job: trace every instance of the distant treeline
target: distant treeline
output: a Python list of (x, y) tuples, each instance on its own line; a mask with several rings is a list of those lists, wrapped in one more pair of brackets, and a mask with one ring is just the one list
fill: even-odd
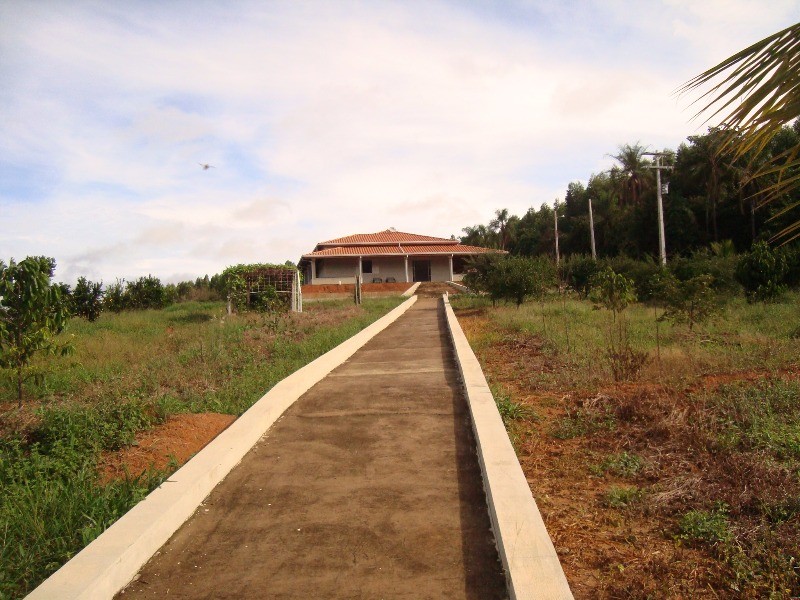
[[(234, 278), (241, 268), (249, 265), (236, 265), (210, 277), (206, 275), (191, 281), (182, 281), (176, 284), (163, 284), (159, 278), (152, 275), (143, 276), (131, 281), (120, 279), (104, 287), (103, 282), (93, 282), (84, 277), (79, 278), (74, 288), (64, 283), (58, 284), (62, 295), (68, 303), (72, 314), (94, 322), (104, 310), (119, 312), (126, 310), (160, 309), (175, 303), (190, 301), (218, 301), (226, 299), (234, 283)], [(294, 264), (288, 261), (281, 266), (295, 268)]]
[[(800, 144), (800, 122), (784, 127), (759, 156), (746, 155), (732, 162), (718, 152), (723, 132), (714, 128), (704, 135), (692, 136), (675, 151), (665, 149), (661, 164), (673, 167), (668, 171), (662, 171), (662, 184), (668, 183), (668, 192), (663, 196), (667, 256), (688, 256), (699, 250), (709, 250), (710, 244), (730, 240), (737, 252), (747, 251), (756, 241), (772, 239), (789, 225), (800, 220), (800, 191), (770, 199), (770, 188), (778, 180), (765, 177), (753, 180), (749, 176), (758, 166)], [(554, 210), (558, 212), (559, 245), (562, 255), (591, 253), (589, 203), (591, 198), (597, 255), (601, 257), (625, 256), (638, 259), (658, 255), (657, 197), (655, 169), (644, 147), (638, 144), (621, 146), (614, 156), (619, 164), (608, 171), (591, 175), (587, 186), (577, 181), (568, 184), (563, 202), (530, 209), (521, 217), (500, 209), (489, 223), (463, 228), (462, 243), (507, 250), (512, 254), (528, 256), (555, 255)], [(797, 177), (798, 173), (788, 173), (784, 177)]]

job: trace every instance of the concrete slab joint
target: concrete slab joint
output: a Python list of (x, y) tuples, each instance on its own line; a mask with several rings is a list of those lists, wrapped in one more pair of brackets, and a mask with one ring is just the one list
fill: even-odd
[(491, 520), (500, 557), (505, 571), (509, 594), (512, 600), (553, 599), (572, 599), (573, 597), (554, 547), (503, 424), (487, 382), (478, 361), (465, 336), (445, 294), (443, 298), (448, 326), (471, 415)]
[(418, 299), (412, 295), (408, 300), (360, 332), (278, 383), (230, 426), (159, 487), (150, 494), (27, 596), (28, 600), (92, 600), (111, 598), (127, 584), (150, 558), (195, 511), (212, 490), (222, 481), (281, 415), (301, 396), (407, 311)]

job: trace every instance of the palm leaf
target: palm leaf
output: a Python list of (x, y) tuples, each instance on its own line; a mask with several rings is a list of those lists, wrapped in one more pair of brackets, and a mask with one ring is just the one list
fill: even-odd
[[(770, 142), (783, 126), (800, 116), (800, 22), (757, 42), (686, 82), (676, 91), (680, 95), (711, 85), (711, 87), (691, 103), (705, 102), (693, 118), (708, 114), (704, 123), (721, 115), (725, 134), (720, 141), (719, 152), (731, 155), (733, 161), (747, 154), (756, 156), (765, 150)], [(760, 191), (764, 196), (763, 204), (796, 190), (800, 185), (800, 148), (795, 147), (775, 156), (754, 170), (748, 181), (761, 180), (768, 176), (777, 176), (777, 180)], [(778, 233), (775, 237), (790, 241), (800, 236), (800, 220)], [(777, 216), (797, 207), (797, 202), (779, 212)]]

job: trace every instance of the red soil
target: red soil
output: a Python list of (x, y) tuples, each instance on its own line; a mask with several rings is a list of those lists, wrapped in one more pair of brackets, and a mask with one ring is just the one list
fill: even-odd
[(101, 480), (106, 481), (125, 478), (126, 474), (135, 477), (151, 467), (158, 470), (165, 469), (173, 459), (178, 465), (182, 465), (212, 440), (235, 420), (236, 416), (214, 413), (180, 414), (171, 416), (165, 423), (139, 434), (136, 443), (119, 451), (106, 453), (101, 457), (100, 464)]

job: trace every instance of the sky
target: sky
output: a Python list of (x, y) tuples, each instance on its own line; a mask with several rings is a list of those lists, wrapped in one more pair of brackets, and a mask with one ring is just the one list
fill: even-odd
[(742, 48), (800, 20), (800, 0), (578, 0), (231, 1), (0, 0), (0, 261), (42, 254), (57, 259), (56, 279), (72, 284), (81, 275), (108, 283), (153, 274), (170, 283), (212, 274), (238, 263), (295, 261), (322, 240), (389, 229), (450, 238), (467, 226), (488, 222), (501, 207), (517, 215), (563, 197), (568, 184), (611, 167), (619, 145), (639, 142), (652, 150), (675, 149), (687, 136), (703, 132), (709, 123), (694, 119), (693, 96), (675, 96), (679, 85)]

